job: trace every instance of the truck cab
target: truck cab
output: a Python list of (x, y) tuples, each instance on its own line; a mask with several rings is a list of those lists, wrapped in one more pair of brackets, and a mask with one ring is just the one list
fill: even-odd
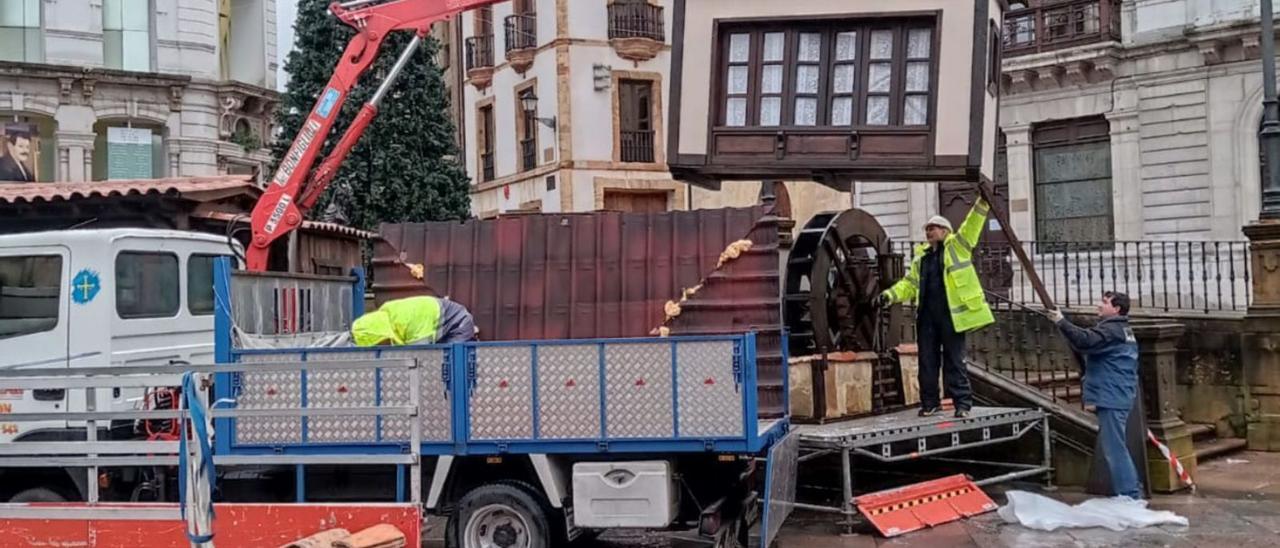
[[(225, 238), (202, 233), (148, 229), (104, 229), (43, 232), (0, 236), (0, 368), (58, 368), (149, 365), (213, 361), (214, 302), (213, 267), (215, 259), (233, 254)], [(3, 413), (49, 413), (83, 411), (84, 398), (69, 398), (65, 390), (19, 390), (0, 387), (0, 442), (67, 440), (69, 435), (83, 439), (85, 429), (63, 421), (5, 423)], [(98, 389), (97, 409), (128, 410), (137, 406), (142, 394), (126, 389)]]

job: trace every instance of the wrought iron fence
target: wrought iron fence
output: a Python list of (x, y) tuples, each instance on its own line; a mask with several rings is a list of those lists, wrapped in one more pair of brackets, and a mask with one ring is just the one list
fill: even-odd
[(505, 39), (505, 51), (509, 53), (514, 50), (537, 48), (537, 20), (534, 14), (514, 14), (506, 17), (504, 21)]
[[(1169, 312), (1244, 312), (1251, 302), (1251, 276), (1247, 241), (1173, 241), (1045, 242), (1029, 241), (1022, 244), (1054, 302), (1061, 307), (1092, 307), (1104, 291), (1120, 291), (1129, 295), (1135, 309)], [(974, 262), (985, 289), (1017, 304), (1039, 306), (1039, 297), (1009, 245), (983, 243), (975, 251)], [(915, 242), (895, 242), (895, 250), (909, 257)]]
[[(967, 334), (966, 357), (970, 364), (1038, 390), (1043, 394), (1062, 404), (1083, 409), (1081, 373), (1065, 341), (1051, 321), (1039, 314), (1025, 311), (1007, 301), (992, 300), (991, 305), (996, 321), (992, 326)], [(897, 324), (901, 341), (912, 342), (916, 341), (915, 310), (910, 308), (901, 317), (905, 320)]]
[(521, 171), (531, 170), (537, 166), (537, 158), (536, 141), (531, 138), (520, 140), (521, 158)]
[(1004, 51), (1007, 56), (1012, 56), (1050, 51), (1087, 43), (1120, 39), (1120, 0), (1069, 0), (1063, 1), (1033, 0), (1028, 3), (1030, 7), (1009, 10), (1004, 17)]
[(493, 35), (483, 35), (481, 36), (474, 36), (466, 39), (465, 43), (466, 55), (466, 69), (471, 70), (477, 68), (494, 67)]
[(495, 177), (495, 156), (493, 152), (486, 152), (481, 154), (482, 174), (482, 181), (492, 181)]
[(619, 38), (646, 38), (658, 41), (665, 41), (663, 7), (645, 2), (613, 2), (608, 7), (609, 22), (608, 33), (610, 39)]
[(654, 161), (654, 132), (650, 130), (638, 130), (634, 131), (620, 131), (620, 154), (622, 162), (639, 162), (650, 163)]

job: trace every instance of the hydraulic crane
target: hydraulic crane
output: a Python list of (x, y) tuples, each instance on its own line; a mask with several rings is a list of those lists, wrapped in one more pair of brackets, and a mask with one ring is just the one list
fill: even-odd
[[(339, 19), (357, 30), (341, 57), (331, 77), (289, 148), (252, 213), (252, 235), (246, 255), (247, 268), (252, 271), (266, 271), (272, 242), (297, 228), (333, 179), (339, 167), (378, 112), (378, 106), (418, 48), (432, 24), (449, 18), (461, 12), (498, 3), (505, 0), (353, 0), (332, 3), (329, 10)], [(415, 35), (369, 101), (363, 106), (332, 151), (315, 170), (311, 169), (351, 89), (377, 57), (384, 40), (393, 31), (412, 30)]]

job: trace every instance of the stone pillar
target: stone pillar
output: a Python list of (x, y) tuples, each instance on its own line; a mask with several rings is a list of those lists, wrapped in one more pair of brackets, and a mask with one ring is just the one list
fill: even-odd
[[(1147, 428), (1176, 455), (1186, 471), (1194, 478), (1196, 471), (1197, 461), (1194, 451), (1192, 435), (1187, 426), (1180, 417), (1176, 397), (1176, 359), (1178, 343), (1184, 332), (1184, 326), (1176, 323), (1135, 324), (1133, 330), (1139, 345), (1140, 388), (1145, 410)], [(1146, 463), (1151, 491), (1162, 493), (1170, 493), (1186, 488), (1160, 452), (1156, 450), (1148, 450)]]
[(1243, 227), (1243, 231), (1250, 240), (1253, 299), (1245, 318), (1242, 339), (1242, 359), (1248, 399), (1245, 403), (1248, 449), (1264, 451), (1280, 451), (1280, 220), (1264, 220)]
[(1003, 127), (1006, 139), (1006, 152), (1007, 164), (1009, 221), (1015, 234), (1025, 241), (1030, 241), (1036, 237), (1034, 227), (1035, 211), (1033, 165), (1031, 134), (1031, 125), (1022, 125)]
[(1110, 125), (1113, 206), (1114, 236), (1115, 240), (1141, 240), (1145, 237), (1142, 195), (1141, 164), (1141, 152), (1139, 138), (1139, 118), (1137, 109), (1112, 112), (1106, 115)]

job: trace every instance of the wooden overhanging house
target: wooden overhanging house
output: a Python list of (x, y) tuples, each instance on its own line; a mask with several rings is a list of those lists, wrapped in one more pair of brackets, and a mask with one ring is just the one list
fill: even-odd
[(670, 168), (678, 179), (716, 189), (725, 180), (813, 180), (846, 191), (857, 181), (965, 183), (993, 178), (1000, 69), (1001, 22), (1006, 0), (843, 0), (675, 0), (668, 151)]
[[(237, 228), (234, 235), (244, 246), (249, 236), (249, 216), (262, 191), (248, 176), (228, 176), (106, 181), (87, 183), (48, 183), (0, 184), (0, 234), (76, 229), (113, 228), (147, 228), (196, 231), (224, 235), (233, 222)], [(308, 221), (289, 238), (281, 240), (273, 251), (270, 270), (325, 275), (344, 275), (362, 264), (362, 245), (376, 238), (378, 234), (333, 223)]]

